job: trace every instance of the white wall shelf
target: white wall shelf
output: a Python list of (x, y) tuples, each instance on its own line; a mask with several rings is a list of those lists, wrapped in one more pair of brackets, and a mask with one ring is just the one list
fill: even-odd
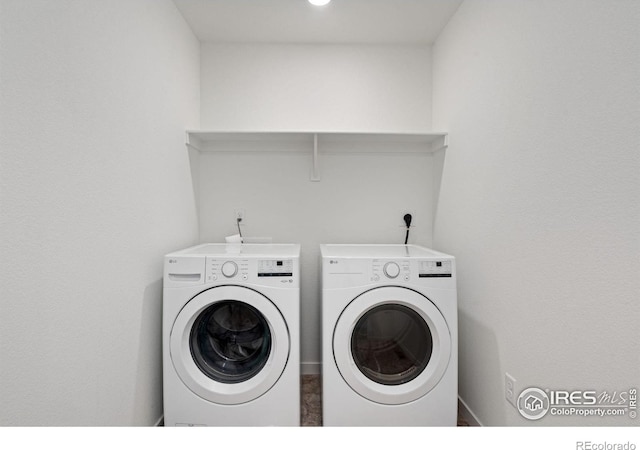
[[(336, 144), (340, 144), (340, 152), (374, 153), (379, 152), (420, 152), (431, 153), (448, 148), (448, 134), (444, 132), (412, 133), (380, 132), (341, 132), (319, 131), (287, 131), (261, 132), (245, 131), (237, 132), (221, 131), (187, 130), (186, 135), (186, 143), (188, 147), (193, 148), (201, 152), (239, 151), (239, 149), (247, 149), (246, 143), (272, 143), (289, 144), (279, 147), (279, 151), (300, 151), (300, 143), (312, 152), (312, 160), (311, 181), (320, 181), (319, 166), (319, 153), (321, 148), (327, 151), (335, 151)], [(254, 146), (251, 151), (259, 151), (262, 146)], [(266, 148), (273, 149), (273, 145)]]

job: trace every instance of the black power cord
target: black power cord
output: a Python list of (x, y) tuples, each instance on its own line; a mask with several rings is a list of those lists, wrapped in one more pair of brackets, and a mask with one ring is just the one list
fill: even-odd
[(407, 230), (406, 231), (405, 241), (404, 244), (407, 245), (409, 236), (410, 225), (412, 220), (412, 215), (410, 214), (405, 214), (404, 217), (404, 221), (406, 225)]
[(240, 237), (240, 242), (243, 243), (243, 239), (241, 230), (240, 225), (241, 220), (242, 222), (242, 218), (238, 217), (237, 219), (237, 223), (238, 233)]

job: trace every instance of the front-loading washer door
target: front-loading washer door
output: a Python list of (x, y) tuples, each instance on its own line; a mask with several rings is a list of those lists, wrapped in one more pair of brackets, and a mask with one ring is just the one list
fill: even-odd
[(173, 366), (184, 384), (193, 392), (204, 399), (215, 403), (228, 405), (245, 403), (263, 395), (276, 383), (285, 369), (290, 349), (290, 339), (286, 322), (277, 307), (266, 297), (257, 291), (245, 287), (229, 285), (211, 288), (196, 295), (181, 310), (173, 325), (170, 338), (170, 350)]
[(438, 308), (426, 297), (411, 289), (400, 287), (378, 287), (363, 293), (350, 302), (340, 315), (335, 326), (333, 338), (333, 351), (336, 365), (345, 382), (356, 392), (365, 398), (374, 402), (391, 405), (408, 403), (425, 395), (437, 385), (448, 366), (451, 354), (451, 336), (445, 319)]

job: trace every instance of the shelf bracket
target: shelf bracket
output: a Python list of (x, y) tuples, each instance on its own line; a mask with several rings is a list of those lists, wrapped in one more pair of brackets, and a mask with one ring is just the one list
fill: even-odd
[(188, 149), (192, 149), (197, 151), (200, 152), (202, 147), (202, 141), (198, 138), (188, 131), (186, 133), (186, 138), (185, 143)]
[(313, 143), (312, 166), (312, 173), (310, 179), (310, 181), (316, 182), (320, 181), (319, 167), (318, 154), (318, 134), (314, 132), (313, 137)]
[(431, 151), (434, 152), (447, 149), (449, 145), (449, 136), (448, 134), (444, 134), (434, 141), (434, 142), (431, 147)]

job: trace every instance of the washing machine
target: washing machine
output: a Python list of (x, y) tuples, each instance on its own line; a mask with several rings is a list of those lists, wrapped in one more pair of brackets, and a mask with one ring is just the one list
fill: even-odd
[(455, 426), (457, 422), (457, 298), (455, 258), (427, 248), (411, 245), (321, 245), (322, 271), (322, 394), (323, 424), (329, 426)]
[(300, 326), (299, 263), (300, 246), (296, 244), (204, 244), (166, 255), (164, 263), (163, 310), (163, 384), (165, 426), (298, 426), (300, 422), (300, 381), (299, 330)]

